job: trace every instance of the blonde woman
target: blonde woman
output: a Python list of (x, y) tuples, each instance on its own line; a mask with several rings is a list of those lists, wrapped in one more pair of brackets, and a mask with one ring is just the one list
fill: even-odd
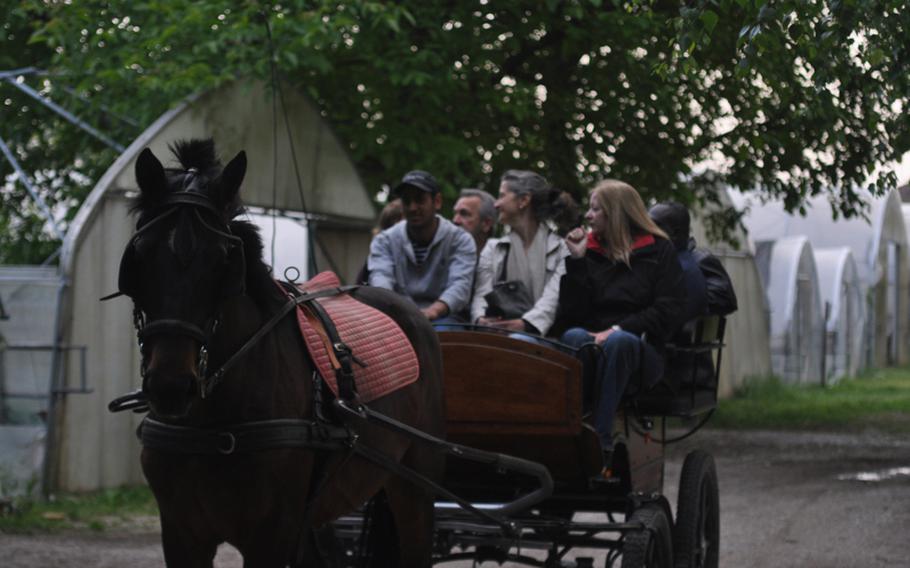
[[(498, 197), (494, 203), (500, 223), (510, 228), (510, 233), (502, 238), (488, 240), (480, 255), (476, 274), (474, 294), (471, 306), (471, 321), (507, 330), (546, 335), (555, 319), (559, 294), (559, 285), (568, 251), (562, 238), (548, 227), (546, 221), (563, 208), (557, 201), (561, 192), (551, 186), (543, 176), (531, 171), (509, 170), (502, 174)], [(486, 299), (498, 281), (522, 281), (529, 292), (530, 304), (525, 312), (516, 317), (504, 317), (493, 312)]]
[(685, 285), (674, 247), (665, 234), (650, 218), (639, 194), (632, 186), (617, 180), (604, 180), (591, 191), (585, 219), (590, 228), (589, 233), (578, 227), (567, 234), (566, 243), (571, 255), (566, 261), (566, 273), (561, 282), (557, 329), (562, 332), (561, 341), (575, 349), (593, 342), (603, 351), (597, 362), (596, 385), (586, 385), (586, 392), (593, 393), (594, 425), (602, 446), (605, 476), (610, 474), (613, 447), (612, 427), (616, 410), (630, 381), (649, 387), (662, 375), (661, 343), (678, 327), (685, 298)]

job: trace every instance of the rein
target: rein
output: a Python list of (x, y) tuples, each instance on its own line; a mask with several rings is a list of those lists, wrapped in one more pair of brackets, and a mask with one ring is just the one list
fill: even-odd
[[(252, 347), (266, 335), (289, 313), (299, 306), (317, 299), (341, 294), (357, 288), (357, 285), (351, 285), (325, 289), (314, 292), (301, 292), (299, 296), (291, 298), (224, 363), (219, 369), (207, 376), (200, 376), (200, 392), (203, 399), (210, 395), (212, 391), (223, 379), (225, 374), (233, 368)], [(339, 347), (347, 349), (342, 343)]]
[[(297, 307), (320, 298), (345, 293), (357, 288), (357, 284), (320, 290), (315, 292), (299, 292), (298, 296), (290, 298), (269, 320), (252, 335), (244, 343), (223, 365), (210, 374), (200, 375), (199, 382), (201, 398), (205, 399), (224, 378), (226, 374), (238, 364), (242, 358), (286, 316)], [(147, 410), (147, 404), (145, 395), (142, 390), (138, 390), (113, 400), (108, 407), (111, 412), (117, 412), (125, 410), (131, 410), (142, 412)], [(346, 345), (338, 341), (332, 344), (332, 348), (339, 360), (351, 360), (357, 362)], [(146, 328), (156, 324), (152, 322)], [(175, 323), (180, 320), (170, 320)], [(350, 370), (350, 364), (346, 367)]]

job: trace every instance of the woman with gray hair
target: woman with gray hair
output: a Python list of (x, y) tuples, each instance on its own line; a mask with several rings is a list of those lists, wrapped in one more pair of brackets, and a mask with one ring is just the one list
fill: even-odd
[[(560, 280), (565, 271), (564, 259), (570, 254), (563, 240), (546, 223), (558, 212), (560, 191), (550, 185), (544, 177), (532, 171), (509, 170), (502, 174), (498, 198), (494, 203), (500, 222), (511, 230), (502, 238), (489, 240), (481, 252), (477, 267), (474, 295), (471, 307), (471, 320), (476, 323), (514, 331), (521, 331), (546, 335), (554, 321), (558, 304)], [(526, 292), (527, 308), (522, 314), (504, 313), (495, 301), (505, 283), (512, 284), (521, 283)]]

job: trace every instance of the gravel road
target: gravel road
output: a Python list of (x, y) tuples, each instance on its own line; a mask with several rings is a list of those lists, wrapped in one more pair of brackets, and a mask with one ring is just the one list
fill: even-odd
[[(717, 462), (721, 496), (722, 566), (826, 568), (910, 566), (910, 439), (867, 432), (854, 434), (706, 431), (668, 450), (666, 495), (675, 504), (677, 482), (684, 454), (697, 447), (713, 453)], [(0, 565), (9, 568), (52, 566), (60, 568), (115, 567), (150, 568), (164, 566), (154, 519), (143, 519), (127, 528), (48, 535), (20, 535), (0, 534)], [(217, 568), (241, 568), (242, 562), (235, 550), (227, 546), (220, 548), (216, 561)], [(470, 566), (466, 563), (447, 566)]]

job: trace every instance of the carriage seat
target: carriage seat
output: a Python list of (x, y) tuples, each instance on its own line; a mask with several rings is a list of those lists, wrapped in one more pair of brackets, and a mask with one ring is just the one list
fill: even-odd
[(626, 398), (626, 404), (632, 407), (639, 415), (652, 416), (692, 417), (716, 408), (720, 365), (726, 321), (723, 316), (707, 315), (688, 322), (674, 338), (672, 343), (665, 344), (664, 371), (661, 379), (653, 388)]

